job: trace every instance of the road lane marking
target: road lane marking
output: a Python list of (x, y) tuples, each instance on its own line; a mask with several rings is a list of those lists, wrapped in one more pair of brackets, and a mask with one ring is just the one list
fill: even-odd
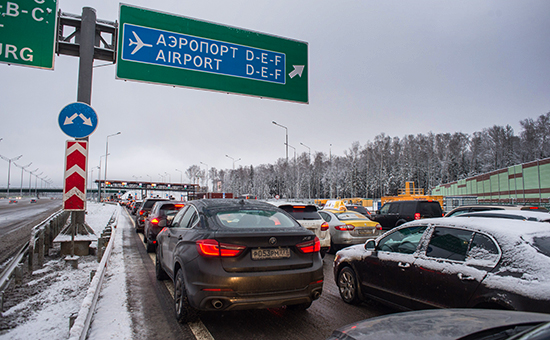
[[(197, 321), (187, 323), (187, 324), (197, 340), (215, 340), (214, 338), (199, 318)], [(162, 281), (172, 297), (174, 299), (175, 291), (173, 283), (169, 280), (164, 280)], [(156, 260), (156, 253), (148, 253), (154, 265)], [(142, 233), (137, 233), (142, 242), (146, 249), (146, 245), (144, 242), (144, 237)], [(127, 211), (126, 211), (131, 220), (135, 227), (135, 223), (128, 213)]]

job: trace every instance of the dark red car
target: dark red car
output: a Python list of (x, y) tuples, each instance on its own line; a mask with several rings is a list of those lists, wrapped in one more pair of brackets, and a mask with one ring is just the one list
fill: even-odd
[(185, 206), (185, 202), (179, 201), (159, 201), (154, 204), (149, 215), (145, 220), (144, 227), (144, 241), (146, 244), (148, 252), (155, 252), (157, 243), (156, 238), (158, 234), (163, 228), (167, 226), (169, 220), (170, 220), (176, 215), (179, 210)]

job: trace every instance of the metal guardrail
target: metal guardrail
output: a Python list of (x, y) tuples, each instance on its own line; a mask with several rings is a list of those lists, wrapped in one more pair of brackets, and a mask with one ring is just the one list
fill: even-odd
[(53, 246), (53, 240), (61, 230), (65, 224), (69, 216), (69, 212), (60, 210), (50, 216), (45, 220), (32, 228), (30, 240), (26, 243), (12, 259), (5, 269), (0, 275), (0, 313), (3, 309), (3, 300), (4, 292), (13, 277), (15, 272), (19, 265), (27, 255), (28, 267), (30, 271), (34, 270), (34, 254), (38, 252), (38, 265), (41, 267), (44, 263), (44, 256), (46, 251)]

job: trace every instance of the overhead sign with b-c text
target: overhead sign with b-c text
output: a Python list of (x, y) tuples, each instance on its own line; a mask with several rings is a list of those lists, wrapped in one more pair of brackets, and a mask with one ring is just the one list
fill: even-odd
[(55, 39), (57, 26), (57, 6), (58, 2), (55, 0), (12, 0), (10, 1), (0, 1), (0, 62), (47, 69), (53, 69), (54, 65)]
[(304, 103), (308, 103), (308, 47), (307, 43), (184, 17), (158, 12), (121, 4), (120, 8), (117, 71), (117, 78), (231, 93), (255, 96)]

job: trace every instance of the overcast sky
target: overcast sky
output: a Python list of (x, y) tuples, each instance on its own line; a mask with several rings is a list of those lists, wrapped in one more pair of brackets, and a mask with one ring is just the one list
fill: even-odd
[[(309, 77), (309, 105), (192, 89), (140, 83), (115, 79), (116, 66), (94, 68), (92, 104), (98, 115), (99, 125), (90, 138), (89, 168), (96, 180), (101, 156), (105, 154), (107, 136), (121, 131), (120, 135), (109, 138), (108, 179), (158, 181), (163, 179), (179, 183), (181, 169), (186, 183), (185, 170), (193, 164), (231, 170), (233, 163), (226, 155), (239, 159), (235, 167), (272, 163), (285, 156), (285, 130), (271, 121), (288, 127), (289, 143), (298, 153), (314, 151), (341, 155), (356, 141), (363, 145), (380, 133), (401, 138), (408, 134), (459, 132), (470, 134), (495, 125), (511, 125), (519, 135), (521, 120), (550, 112), (550, 1), (509, 0), (409, 1), (244, 0), (236, 1), (128, 0), (127, 4), (297, 40), (308, 42), (309, 62), (305, 69)], [(58, 187), (62, 186), (65, 141), (71, 139), (61, 131), (57, 120), (62, 107), (77, 100), (78, 57), (55, 56), (55, 71), (0, 64), (0, 154), (10, 158), (24, 155), (17, 163), (37, 168)], [(80, 15), (86, 6), (96, 9), (98, 19), (118, 21), (119, 3), (109, 0), (59, 0), (59, 8), (64, 12)], [(20, 188), (21, 170), (12, 165), (10, 187)], [(7, 184), (8, 162), (0, 159), (0, 188)], [(23, 187), (28, 186), (29, 174), (25, 173)], [(290, 148), (289, 157), (295, 152)]]

